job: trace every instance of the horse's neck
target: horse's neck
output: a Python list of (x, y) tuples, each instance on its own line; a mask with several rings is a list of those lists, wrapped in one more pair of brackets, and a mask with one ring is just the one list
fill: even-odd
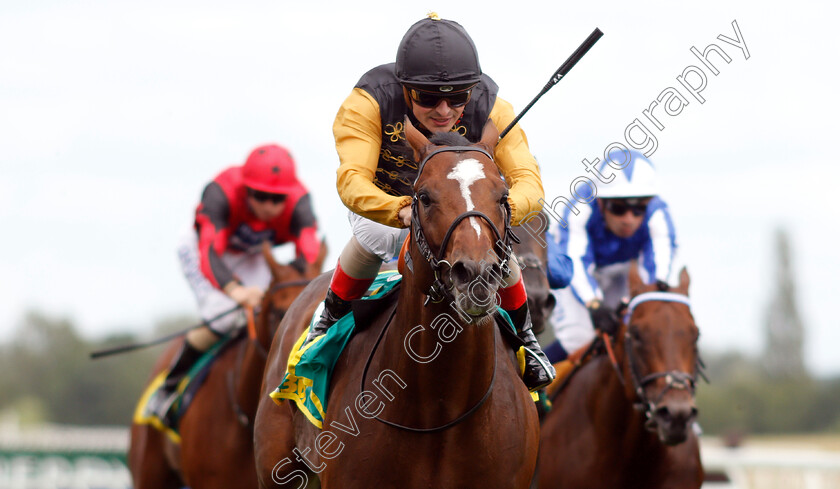
[[(244, 339), (245, 343), (238, 348), (237, 359), (235, 366), (235, 373), (236, 401), (242, 411), (249, 419), (253, 420), (258, 404), (261, 380), (266, 364), (268, 347), (270, 342), (269, 318), (266, 312), (256, 317), (255, 326), (256, 339), (248, 336)], [(263, 304), (263, 311), (267, 311), (267, 304)]]
[[(626, 377), (620, 377), (608, 356), (602, 356), (593, 388), (588, 389), (589, 400), (599, 407), (598, 417), (600, 429), (613, 435), (600, 438), (604, 440), (612, 440), (607, 443), (612, 446), (626, 446), (626, 442), (636, 447), (639, 454), (650, 455), (649, 449), (658, 450), (662, 446), (645, 427), (644, 415), (635, 408), (636, 398), (631, 399), (622, 380), (627, 381)], [(616, 343), (613, 347), (618, 365), (623, 376), (627, 367), (623, 344)], [(619, 436), (625, 443), (616, 443), (615, 436)]]
[[(493, 354), (495, 327), (493, 318), (488, 316), (478, 323), (466, 323), (449, 304), (448, 298), (441, 303), (424, 305), (425, 296), (415, 293), (403, 295), (400, 300), (395, 315), (394, 322), (404, 347), (404, 363), (408, 365), (421, 364), (425, 367), (421, 369), (412, 369), (418, 376), (433, 375), (440, 381), (439, 375), (443, 374), (447, 377), (468, 377), (473, 374), (481, 375), (483, 369), (491, 369), (493, 365)], [(404, 339), (410, 335), (410, 342), (406, 345)], [(412, 351), (408, 352), (409, 345)]]
[[(409, 408), (416, 413), (421, 413), (422, 421), (436, 422), (443, 418), (451, 418), (463, 412), (465, 408), (476, 403), (488, 390), (493, 378), (496, 359), (496, 327), (492, 317), (487, 317), (479, 324), (465, 323), (445, 299), (442, 303), (424, 305), (425, 296), (408, 284), (403, 284), (397, 308), (384, 340), (386, 344), (379, 348), (390, 353), (383, 355), (377, 354), (380, 369), (390, 368), (396, 371), (405, 384), (405, 396), (399, 396), (394, 409)], [(431, 399), (439, 400), (445, 398), (446, 402), (438, 409), (418, 410), (411, 402), (428, 404)], [(399, 399), (405, 400), (403, 406), (399, 406)]]
[(253, 421), (258, 404), (262, 375), (266, 365), (266, 357), (264, 348), (256, 341), (245, 337), (245, 344), (239, 347), (243, 349), (235, 367), (239, 371), (236, 377), (236, 399), (242, 411), (249, 419)]

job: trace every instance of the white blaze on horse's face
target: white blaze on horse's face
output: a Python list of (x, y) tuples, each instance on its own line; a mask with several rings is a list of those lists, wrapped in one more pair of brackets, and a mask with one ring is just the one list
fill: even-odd
[[(466, 204), (466, 212), (472, 211), (475, 207), (471, 196), (470, 186), (475, 182), (486, 177), (482, 166), (475, 158), (468, 158), (459, 162), (447, 176), (448, 179), (458, 180), (459, 184), (460, 190)], [(470, 217), (469, 219), (472, 226), (480, 238), (481, 232), (479, 225), (474, 217)]]

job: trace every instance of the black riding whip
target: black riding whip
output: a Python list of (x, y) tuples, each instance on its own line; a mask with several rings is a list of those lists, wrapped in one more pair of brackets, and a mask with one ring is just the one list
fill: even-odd
[(528, 104), (502, 132), (499, 137), (500, 140), (511, 130), (524, 115), (537, 101), (542, 96), (546, 93), (564, 77), (571, 69), (591, 48), (603, 35), (603, 32), (596, 28), (587, 38), (571, 55), (560, 67), (554, 74), (548, 82), (532, 101)]
[[(148, 342), (122, 346), (98, 351), (90, 354), (91, 359), (94, 359), (115, 354), (136, 350), (162, 343), (174, 338), (185, 335), (190, 331), (209, 324), (216, 320), (241, 308), (240, 304), (224, 311), (213, 317), (202, 322), (166, 336), (152, 340)], [(268, 291), (270, 293), (288, 287), (304, 286), (310, 283), (311, 279), (303, 279), (277, 283), (270, 287)]]
[(184, 335), (190, 331), (206, 325), (226, 315), (234, 312), (243, 306), (238, 305), (202, 322), (179, 331), (144, 343), (138, 343), (101, 350), (90, 353), (90, 358), (94, 359), (144, 348), (156, 345)]

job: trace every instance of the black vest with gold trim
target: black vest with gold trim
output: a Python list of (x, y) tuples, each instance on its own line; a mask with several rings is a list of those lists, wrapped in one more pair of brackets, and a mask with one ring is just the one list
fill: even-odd
[[(371, 95), (379, 104), (382, 130), (379, 161), (374, 182), (382, 191), (394, 196), (411, 196), (413, 183), (417, 172), (417, 165), (412, 158), (404, 156), (411, 153), (406, 148), (404, 129), (404, 118), (407, 113), (411, 122), (429, 137), (429, 133), (423, 130), (407, 106), (401, 85), (394, 74), (394, 63), (389, 63), (375, 68), (366, 73), (355, 86)], [(480, 140), (481, 135), (495, 102), (499, 87), (488, 75), (482, 75), (481, 80), (473, 89), (470, 101), (466, 106), (461, 118), (452, 129), (473, 142)]]

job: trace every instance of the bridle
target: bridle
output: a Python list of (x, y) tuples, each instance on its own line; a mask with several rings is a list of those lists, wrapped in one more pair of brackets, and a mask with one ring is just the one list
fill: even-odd
[[(504, 220), (505, 224), (504, 235), (500, 232), (489, 217), (478, 211), (468, 211), (458, 216), (447, 229), (437, 255), (432, 252), (420, 221), (416, 186), (422, 172), (430, 158), (442, 152), (461, 152), (475, 151), (483, 154), (493, 161), (493, 156), (482, 148), (471, 146), (443, 146), (432, 151), (420, 162), (414, 185), (415, 190), (412, 202), (411, 233), (420, 253), (430, 266), (434, 275), (434, 280), (428, 291), (426, 300), (424, 304), (441, 302), (449, 291), (443, 283), (441, 275), (442, 266), (446, 264), (451, 270), (451, 264), (443, 258), (453, 231), (464, 219), (471, 217), (481, 218), (488, 224), (495, 237), (494, 245), (497, 255), (501, 259), (500, 267), (503, 271), (512, 252), (510, 241), (520, 242), (517, 236), (512, 232), (510, 224), (511, 210), (506, 198), (504, 206), (505, 211)], [(487, 389), (481, 398), (469, 408), (448, 422), (432, 427), (414, 427), (400, 424), (375, 416), (377, 421), (392, 427), (415, 433), (430, 433), (444, 431), (462, 422), (478, 410), (490, 396), (494, 386), (496, 377), (495, 334), (493, 334), (493, 349), (494, 355), (493, 370)], [(394, 317), (396, 310), (396, 306), (391, 312), (385, 325), (382, 329), (367, 359), (362, 373), (360, 391), (364, 391), (366, 376), (373, 357), (379, 345)], [(411, 269), (410, 255), (406, 254), (406, 265)]]
[[(450, 289), (445, 286), (442, 279), (442, 271), (444, 264), (451, 270), (451, 264), (443, 259), (450, 238), (456, 227), (465, 219), (471, 217), (477, 217), (484, 220), (489, 226), (495, 237), (494, 245), (495, 251), (500, 260), (499, 267), (504, 270), (512, 253), (510, 242), (520, 243), (519, 238), (511, 231), (511, 211), (509, 202), (505, 199), (504, 206), (504, 230), (502, 234), (488, 216), (478, 211), (468, 211), (461, 214), (454, 220), (447, 230), (441, 243), (437, 256), (433, 253), (423, 230), (419, 215), (419, 207), (416, 189), (417, 183), (427, 162), (434, 156), (443, 152), (455, 152), (460, 153), (472, 151), (482, 153), (492, 161), (495, 161), (489, 152), (477, 146), (443, 146), (435, 149), (425, 156), (418, 167), (418, 172), (414, 184), (415, 191), (411, 204), (411, 233), (414, 237), (414, 241), (419, 251), (430, 267), (433, 273), (434, 279), (427, 293), (426, 305), (430, 301), (434, 303), (439, 303), (445, 298)], [(410, 260), (407, 265), (411, 267)]]
[[(638, 399), (634, 407), (645, 415), (645, 427), (649, 430), (655, 430), (657, 422), (654, 413), (656, 406), (670, 390), (688, 390), (694, 396), (698, 374), (704, 378), (706, 378), (702, 370), (703, 365), (698, 355), (695, 373), (690, 373), (679, 370), (671, 370), (663, 372), (657, 372), (643, 376), (639, 373), (638, 358), (633, 353), (631, 334), (625, 330), (624, 339), (625, 352), (635, 393)], [(629, 326), (632, 315), (636, 307), (640, 304), (651, 301), (672, 302), (684, 304), (690, 308), (691, 304), (687, 296), (671, 292), (659, 292), (654, 291), (640, 294), (633, 298), (627, 305), (624, 312), (623, 321), (625, 325)], [(645, 387), (661, 378), (665, 378), (665, 385), (656, 396), (650, 397), (646, 394)], [(610, 357), (614, 367), (619, 374), (619, 379), (623, 386), (624, 380), (614, 356), (610, 353)], [(608, 350), (611, 349), (609, 338), (604, 334), (604, 340)]]

